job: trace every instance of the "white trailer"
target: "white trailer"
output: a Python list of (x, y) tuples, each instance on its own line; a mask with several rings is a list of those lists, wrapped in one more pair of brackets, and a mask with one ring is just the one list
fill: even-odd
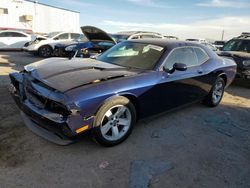
[(28, 31), (32, 31), (36, 33), (47, 33), (57, 31), (80, 32), (79, 17), (79, 12), (62, 8), (56, 7), (30, 0), (0, 0), (0, 30), (7, 29), (19, 29)]

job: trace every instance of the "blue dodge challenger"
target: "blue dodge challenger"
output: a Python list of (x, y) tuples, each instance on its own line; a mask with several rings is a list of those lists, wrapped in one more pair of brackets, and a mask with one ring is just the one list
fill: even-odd
[(73, 142), (78, 135), (90, 130), (93, 137), (97, 142), (105, 146), (113, 146), (122, 142), (131, 134), (132, 130), (138, 119), (176, 108), (193, 102), (200, 101), (211, 107), (218, 106), (223, 96), (224, 90), (234, 79), (236, 72), (236, 65), (234, 61), (217, 56), (213, 51), (204, 46), (197, 43), (178, 41), (170, 41), (163, 39), (141, 39), (121, 42), (94, 59), (68, 58), (50, 58), (27, 65), (22, 72), (10, 74), (11, 83), (10, 92), (21, 110), (21, 114), (27, 127), (37, 134), (57, 144), (66, 145)]

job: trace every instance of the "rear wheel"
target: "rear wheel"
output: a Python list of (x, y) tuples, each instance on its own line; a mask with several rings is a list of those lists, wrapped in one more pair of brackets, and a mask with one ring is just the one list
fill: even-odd
[(127, 98), (118, 96), (120, 97), (115, 97), (108, 101), (101, 107), (97, 113), (94, 123), (95, 128), (94, 128), (92, 134), (93, 132), (94, 139), (100, 144), (106, 146), (113, 146), (118, 144), (124, 141), (131, 133), (135, 123), (136, 119), (136, 113), (134, 105), (130, 102)]
[(39, 56), (43, 57), (47, 58), (45, 57), (50, 57), (51, 56), (53, 51), (51, 47), (47, 45), (45, 46), (41, 46), (38, 51)]
[(208, 106), (213, 107), (217, 106), (220, 102), (222, 98), (224, 93), (225, 83), (224, 79), (220, 77), (218, 77), (215, 82), (209, 94), (203, 101), (204, 104)]

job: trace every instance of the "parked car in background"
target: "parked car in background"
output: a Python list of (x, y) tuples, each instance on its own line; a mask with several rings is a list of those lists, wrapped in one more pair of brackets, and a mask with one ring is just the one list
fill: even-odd
[(11, 30), (2, 30), (4, 31), (0, 31), (0, 50), (21, 50), (23, 48), (24, 44), (30, 41), (31, 41), (31, 35), (28, 34), (21, 31)]
[(224, 90), (233, 81), (236, 71), (236, 65), (234, 61), (226, 58), (221, 58), (208, 48), (198, 43), (153, 39), (141, 39), (121, 42), (100, 55), (96, 59), (84, 58), (74, 58), (70, 60), (63, 58), (50, 58), (25, 66), (24, 70), (19, 73), (10, 74), (11, 83), (10, 90), (12, 95), (22, 112), (22, 116), (27, 127), (37, 134), (57, 144), (64, 145), (71, 143), (76, 136), (88, 130), (92, 130), (92, 135), (98, 143), (107, 146), (113, 146), (122, 142), (129, 136), (137, 120), (152, 115), (173, 109), (200, 100), (208, 106), (214, 107), (219, 104), (223, 96)]
[(53, 32), (48, 34), (47, 38), (42, 38), (35, 40), (28, 44), (28, 46), (24, 47), (23, 50), (33, 54), (37, 55), (37, 54), (42, 57), (48, 57), (52, 56), (54, 50), (54, 46), (58, 43), (66, 43), (64, 44), (70, 43), (80, 37), (81, 34), (79, 33), (67, 32)]
[(28, 42), (24, 44), (23, 48), (21, 48), (25, 51), (27, 47), (28, 46), (34, 43), (37, 43), (42, 40), (46, 40), (48, 37), (44, 35), (36, 34), (32, 34), (31, 37), (31, 41)]
[(206, 43), (208, 42), (204, 39), (186, 39), (186, 41), (195, 42), (202, 43)]
[(230, 40), (225, 44), (220, 52), (218, 52), (218, 55), (228, 57), (234, 59), (234, 60), (237, 64), (237, 77), (240, 78), (245, 79), (249, 79), (250, 81), (250, 33), (241, 33), (243, 34), (238, 37), (236, 37)]
[(111, 34), (111, 35), (117, 43), (121, 42), (125, 40), (138, 39), (155, 38), (165, 38), (162, 34), (154, 32), (138, 31), (122, 31), (124, 32), (119, 32), (115, 34)]
[(175, 36), (164, 35), (164, 38), (172, 40), (179, 40), (179, 38)]
[(100, 29), (93, 26), (82, 26), (81, 29), (84, 37), (83, 40), (79, 40), (72, 43), (68, 45), (66, 44), (62, 44), (60, 43), (55, 45), (54, 51), (54, 55), (56, 56), (63, 57), (71, 57), (75, 55), (78, 57), (82, 57), (86, 58), (102, 53), (116, 44), (116, 40), (115, 42), (112, 37), (104, 31)]
[(227, 41), (221, 41), (223, 40), (219, 41), (215, 41), (213, 44), (217, 49), (221, 50), (222, 49), (226, 42)]
[(202, 42), (200, 43), (206, 46), (212, 50), (215, 51), (219, 50), (215, 47), (216, 46), (210, 43), (206, 42), (204, 43)]
[(218, 50), (214, 45), (208, 42), (204, 39), (186, 39), (186, 41), (192, 42), (196, 42), (204, 45), (211, 49), (211, 50), (216, 51)]

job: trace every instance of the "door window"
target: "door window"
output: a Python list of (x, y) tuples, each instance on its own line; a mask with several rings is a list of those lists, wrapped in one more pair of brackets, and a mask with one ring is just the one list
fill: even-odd
[(63, 33), (65, 34), (61, 34), (54, 39), (60, 40), (64, 40), (69, 38), (69, 33)]
[(2, 32), (4, 33), (0, 33), (0, 37), (26, 37), (24, 34), (16, 32)]
[(191, 47), (183, 47), (181, 48), (177, 48), (172, 51), (168, 56), (164, 65), (165, 68), (168, 69), (172, 69), (173, 65), (176, 63), (183, 63), (187, 65), (187, 67), (195, 66), (199, 64), (199, 63), (193, 48)]
[(24, 34), (16, 32), (9, 32), (9, 37), (26, 37)]
[(0, 37), (7, 37), (7, 32), (2, 32), (1, 34), (0, 32)]
[(138, 35), (134, 36), (133, 35), (132, 39), (140, 39), (140, 36)]

